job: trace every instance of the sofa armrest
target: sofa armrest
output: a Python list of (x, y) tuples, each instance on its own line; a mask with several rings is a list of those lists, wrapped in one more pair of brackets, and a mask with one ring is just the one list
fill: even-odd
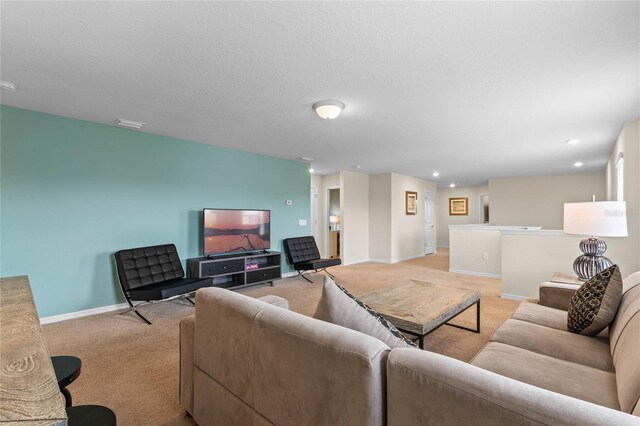
[(638, 417), (529, 385), (445, 356), (420, 350), (399, 348), (391, 351), (387, 364), (387, 422), (389, 426), (425, 424), (453, 425), (468, 424), (494, 424), (527, 425), (535, 424), (592, 425), (614, 424), (619, 425), (638, 425)]
[(189, 414), (193, 415), (193, 386), (194, 364), (194, 348), (195, 326), (195, 315), (191, 315), (181, 320), (180, 325), (179, 347), (180, 357), (180, 375), (179, 396), (181, 405)]
[(566, 311), (567, 311), (572, 297), (581, 285), (575, 284), (548, 282), (545, 282), (539, 285), (539, 304), (545, 306)]

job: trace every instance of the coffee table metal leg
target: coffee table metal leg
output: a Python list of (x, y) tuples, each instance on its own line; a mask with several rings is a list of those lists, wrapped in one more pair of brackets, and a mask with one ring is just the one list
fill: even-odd
[[(474, 329), (454, 324), (446, 323), (443, 324), (448, 326), (457, 328), (478, 333), (480, 333), (480, 300), (479, 300), (475, 303), (477, 309), (476, 318), (477, 322), (476, 329)], [(466, 309), (459, 313), (461, 313), (473, 306), (473, 305), (468, 306)]]
[(424, 349), (424, 335), (420, 335), (422, 336), (419, 336), (419, 347), (420, 349)]

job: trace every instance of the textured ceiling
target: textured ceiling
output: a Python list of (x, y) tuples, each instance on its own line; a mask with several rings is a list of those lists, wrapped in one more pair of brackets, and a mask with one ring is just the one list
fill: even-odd
[[(17, 92), (2, 92), (2, 104), (108, 124), (120, 117), (149, 123), (144, 131), (292, 159), (314, 157), (314, 168), (322, 175), (359, 164), (364, 173), (394, 172), (430, 179), (434, 169), (440, 172), (439, 184), (475, 185), (495, 177), (602, 170), (623, 122), (640, 117), (640, 2), (406, 2), (1, 2), (1, 78), (17, 84)], [(322, 99), (338, 99), (347, 105), (341, 117), (327, 122), (316, 117), (310, 105)], [(563, 143), (570, 138), (583, 139), (577, 147)], [(581, 170), (571, 166), (576, 160), (585, 163)]]

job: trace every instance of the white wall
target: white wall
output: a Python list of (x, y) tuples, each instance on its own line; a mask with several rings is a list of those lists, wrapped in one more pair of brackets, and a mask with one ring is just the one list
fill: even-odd
[(590, 201), (592, 195), (596, 195), (596, 200), (604, 200), (606, 196), (606, 183), (605, 172), (593, 172), (545, 176), (521, 177), (494, 179), (489, 180), (490, 206), (490, 222), (495, 225), (532, 226), (541, 226), (546, 229), (563, 229), (563, 213), (564, 203), (571, 202)]
[(341, 247), (340, 251), (343, 264), (347, 265), (364, 262), (369, 260), (369, 175), (351, 171), (340, 171), (340, 177), (341, 198), (340, 202), (342, 211), (341, 238)]
[[(315, 223), (310, 223), (310, 230), (311, 234), (316, 236), (316, 242), (319, 246), (320, 243), (319, 238), (320, 238), (321, 226), (320, 226), (322, 218), (321, 213), (320, 202), (322, 199), (322, 176), (313, 174), (311, 174), (311, 197), (314, 198), (314, 190), (317, 190), (316, 210), (315, 212), (311, 212), (310, 217), (312, 221), (315, 216)], [(309, 208), (313, 209), (315, 207), (312, 201)]]
[(369, 178), (369, 206), (370, 210), (369, 215), (369, 247), (370, 260), (376, 262), (391, 263), (391, 173), (372, 175)]
[[(445, 188), (438, 188), (436, 204), (437, 230), (437, 238), (438, 246), (443, 247), (450, 247), (449, 237), (449, 225), (479, 224), (479, 194), (484, 193), (489, 193), (489, 189), (487, 185), (475, 187)], [(467, 197), (469, 214), (466, 216), (449, 216), (449, 198), (455, 198), (457, 197)], [(492, 207), (490, 204), (490, 212)]]
[[(425, 213), (424, 202), (425, 192), (429, 191), (433, 193), (436, 201), (436, 186), (434, 182), (395, 173), (391, 173), (391, 263), (395, 263), (424, 255), (425, 237)], [(418, 192), (417, 207), (417, 215), (406, 215), (405, 205), (406, 207), (405, 195), (406, 191)], [(439, 225), (436, 217), (436, 230)], [(437, 245), (437, 230), (435, 237)]]
[[(615, 263), (626, 264), (629, 271), (622, 270), (623, 274), (640, 270), (640, 120), (634, 120), (624, 124), (616, 142), (607, 166), (607, 196), (609, 200), (616, 200), (616, 170), (615, 165), (619, 152), (624, 154), (624, 200), (627, 206), (627, 214), (628, 238), (616, 238), (616, 243), (625, 246), (619, 256), (611, 257), (608, 249), (606, 255)], [(608, 239), (608, 244), (614, 239)]]
[[(502, 237), (502, 294), (508, 297), (531, 298), (537, 298), (539, 284), (550, 280), (554, 273), (558, 272), (575, 275), (573, 271), (573, 262), (575, 258), (582, 254), (579, 248), (579, 242), (585, 237), (570, 235), (564, 235), (559, 231), (555, 233), (542, 231), (538, 233), (534, 231), (520, 234), (511, 234), (503, 232)], [(628, 245), (624, 238), (605, 238), (608, 248), (605, 254), (615, 263), (619, 265), (623, 278), (638, 270), (635, 264), (638, 251), (634, 252), (632, 257), (628, 256)]]
[(338, 187), (337, 189), (333, 189), (329, 190), (329, 215), (339, 215), (340, 213), (340, 190)]
[(495, 227), (484, 225), (470, 226), (457, 228), (453, 226), (450, 230), (450, 272), (498, 278), (500, 278), (502, 273), (502, 248), (501, 231), (499, 227)]

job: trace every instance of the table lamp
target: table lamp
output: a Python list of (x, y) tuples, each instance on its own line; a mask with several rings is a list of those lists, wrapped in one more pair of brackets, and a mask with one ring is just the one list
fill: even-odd
[(625, 201), (609, 201), (593, 202), (564, 203), (564, 217), (563, 230), (565, 234), (590, 236), (580, 242), (579, 246), (583, 254), (575, 259), (573, 266), (575, 272), (582, 280), (587, 280), (614, 264), (607, 258), (602, 256), (607, 248), (606, 243), (597, 237), (627, 237), (626, 205)]
[(329, 222), (333, 225), (333, 229), (331, 230), (337, 230), (337, 226), (339, 223), (339, 216), (337, 215), (330, 215), (329, 220)]

